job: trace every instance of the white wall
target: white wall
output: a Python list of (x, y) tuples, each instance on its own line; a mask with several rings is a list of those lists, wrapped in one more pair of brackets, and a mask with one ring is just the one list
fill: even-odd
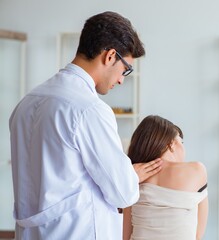
[(183, 129), (185, 136), (185, 145), (187, 149), (187, 160), (200, 160), (207, 166), (209, 182), (210, 211), (207, 231), (205, 239), (210, 240), (218, 240), (218, 167), (219, 153), (218, 149), (219, 141), (219, 111), (218, 107), (219, 99), (219, 16), (218, 12), (219, 6), (219, 1), (213, 0), (148, 0), (128, 1), (122, 0), (100, 1), (96, 0), (90, 1), (81, 0), (76, 2), (68, 0), (56, 1), (49, 0), (45, 1), (21, 0), (0, 0), (0, 28), (4, 29), (27, 32), (28, 36), (27, 57), (27, 70), (28, 90), (37, 84), (45, 80), (56, 72), (56, 37), (59, 32), (68, 31), (80, 31), (86, 19), (92, 15), (101, 11), (110, 10), (116, 11), (129, 18), (139, 33), (147, 49), (147, 57), (141, 60), (141, 78), (140, 107), (141, 117), (150, 114), (158, 114), (171, 120)]

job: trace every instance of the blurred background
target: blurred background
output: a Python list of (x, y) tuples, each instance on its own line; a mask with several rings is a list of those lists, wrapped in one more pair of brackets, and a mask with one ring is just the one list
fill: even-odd
[[(117, 1), (96, 0), (90, 1), (83, 0), (77, 1), (64, 0), (60, 1), (42, 0), (35, 1), (31, 0), (0, 0), (0, 30), (21, 33), (21, 39), (12, 40), (4, 37), (0, 38), (0, 157), (0, 230), (10, 230), (14, 228), (14, 222), (12, 214), (13, 204), (13, 194), (11, 182), (9, 134), (8, 127), (8, 119), (12, 110), (17, 102), (25, 93), (57, 72), (59, 68), (58, 62), (59, 58), (58, 37), (60, 33), (67, 32), (80, 33), (86, 19), (92, 15), (105, 11), (115, 11), (130, 19), (145, 46), (147, 53), (139, 62), (138, 106), (139, 120), (150, 114), (157, 114), (170, 120), (181, 127), (185, 135), (184, 142), (186, 149), (188, 161), (201, 161), (206, 165), (208, 173), (208, 183), (210, 207), (209, 218), (204, 240), (219, 240), (218, 225), (218, 206), (219, 134), (219, 16), (218, 12), (219, 6), (219, 1), (213, 0), (177, 0), (149, 0), (127, 1), (123, 0)], [(128, 98), (124, 88), (118, 86), (121, 99)], [(72, 50), (72, 59), (75, 54)], [(16, 38), (16, 34), (12, 37)]]

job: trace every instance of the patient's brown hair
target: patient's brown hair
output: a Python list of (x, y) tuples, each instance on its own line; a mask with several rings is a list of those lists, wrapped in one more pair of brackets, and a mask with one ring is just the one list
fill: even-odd
[(163, 153), (167, 150), (171, 143), (178, 134), (183, 139), (183, 134), (180, 128), (168, 120), (159, 116), (154, 115), (150, 115), (145, 117), (133, 133), (128, 151), (128, 155), (131, 160), (133, 164), (136, 163), (143, 163), (148, 162), (157, 158), (161, 157)]

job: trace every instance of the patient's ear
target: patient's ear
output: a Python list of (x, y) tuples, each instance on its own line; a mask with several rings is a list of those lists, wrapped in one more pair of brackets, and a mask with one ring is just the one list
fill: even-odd
[(170, 152), (172, 152), (173, 154), (174, 151), (172, 147), (170, 145), (169, 148)]
[(173, 153), (174, 151), (174, 141), (172, 141), (168, 146), (168, 149), (171, 150), (169, 151)]

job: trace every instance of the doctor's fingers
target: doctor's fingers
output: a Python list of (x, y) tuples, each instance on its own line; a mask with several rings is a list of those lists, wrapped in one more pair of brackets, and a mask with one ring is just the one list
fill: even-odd
[(163, 161), (159, 158), (157, 159), (156, 159), (147, 163), (137, 163), (133, 164), (135, 171), (143, 171), (147, 170), (145, 171), (149, 172), (157, 168), (162, 165)]
[(150, 172), (158, 169), (161, 169), (161, 166), (163, 162), (161, 159), (157, 159), (152, 161), (151, 161), (147, 163), (143, 163), (144, 169), (145, 167), (146, 172)]
[(139, 178), (139, 183), (140, 183), (146, 180), (150, 177), (157, 173), (161, 170), (161, 166), (162, 162), (159, 158), (148, 163), (143, 163), (133, 164), (133, 166)]

